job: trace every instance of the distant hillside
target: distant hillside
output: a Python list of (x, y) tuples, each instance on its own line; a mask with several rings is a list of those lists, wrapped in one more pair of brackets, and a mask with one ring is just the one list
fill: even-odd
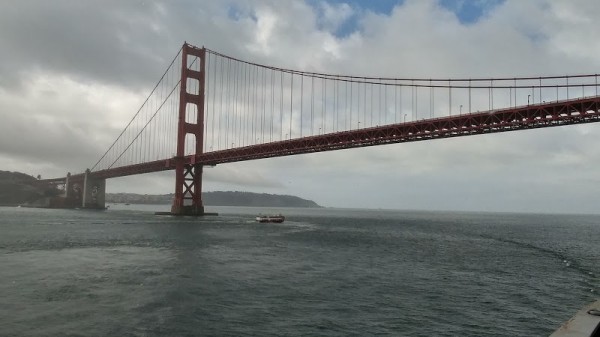
[[(323, 207), (313, 201), (300, 198), (295, 196), (245, 192), (229, 192), (218, 191), (202, 193), (205, 206), (239, 206), (262, 207), (288, 207), (311, 208), (319, 208)], [(59, 194), (61, 192), (55, 188), (44, 186), (39, 186), (35, 177), (19, 172), (0, 171), (0, 206), (16, 206)], [(173, 194), (155, 195), (145, 195), (126, 193), (120, 193), (116, 194), (106, 193), (106, 203), (158, 204), (171, 204), (173, 199)]]
[(29, 202), (31, 202), (47, 196), (55, 195), (60, 192), (55, 189), (37, 185), (36, 183), (37, 179), (34, 177), (23, 173), (4, 171), (0, 171), (0, 205), (7, 206), (14, 206)]
[(323, 207), (313, 201), (300, 198), (296, 196), (252, 193), (248, 192), (230, 192), (217, 191), (211, 192), (203, 193), (203, 200), (206, 205), (223, 206), (243, 206), (266, 207), (292, 207), (315, 208), (319, 208)]
[[(204, 204), (208, 206), (239, 206), (262, 207), (290, 207), (313, 208), (318, 208), (322, 207), (313, 201), (304, 199), (294, 196), (286, 195), (262, 194), (247, 192), (231, 192), (218, 191), (214, 192), (204, 192), (202, 196)], [(118, 193), (116, 194), (106, 193), (106, 203), (121, 203), (144, 204), (171, 204), (173, 199), (174, 194), (156, 195), (145, 195), (126, 193)]]

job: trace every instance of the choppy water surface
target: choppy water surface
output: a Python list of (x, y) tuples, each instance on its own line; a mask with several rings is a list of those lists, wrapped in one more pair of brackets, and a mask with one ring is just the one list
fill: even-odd
[(208, 335), (233, 336), (359, 336), (380, 335), (403, 336), (547, 336), (582, 306), (598, 298), (600, 267), (600, 216), (492, 214), (319, 209), (315, 210), (279, 209), (288, 219), (284, 224), (259, 224), (251, 221), (256, 214), (271, 209), (217, 208), (222, 216), (199, 219), (153, 216), (154, 207), (132, 207), (119, 206), (104, 212), (0, 208), (0, 336), (185, 336)]

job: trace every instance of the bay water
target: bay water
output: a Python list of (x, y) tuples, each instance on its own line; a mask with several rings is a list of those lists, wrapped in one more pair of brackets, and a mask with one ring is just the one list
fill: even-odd
[[(107, 211), (59, 210), (0, 207), (0, 336), (431, 336), (547, 336), (584, 305), (597, 299), (600, 283), (600, 215), (513, 214), (339, 209), (282, 209), (226, 207), (207, 207), (207, 211), (220, 212), (220, 216), (198, 218), (155, 216), (153, 212), (169, 209), (163, 205), (111, 205)], [(281, 224), (263, 224), (253, 221), (256, 214), (283, 213), (287, 220)]]

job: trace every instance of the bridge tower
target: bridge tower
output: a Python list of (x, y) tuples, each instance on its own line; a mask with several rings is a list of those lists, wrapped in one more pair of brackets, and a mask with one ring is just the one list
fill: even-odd
[[(195, 216), (204, 215), (204, 208), (201, 195), (202, 187), (202, 177), (203, 169), (202, 164), (194, 162), (196, 157), (191, 155), (191, 162), (185, 162), (185, 140), (188, 133), (195, 136), (195, 155), (203, 154), (204, 125), (205, 63), (206, 48), (197, 48), (184, 42), (182, 49), (181, 77), (178, 120), (176, 164), (175, 172), (176, 176), (175, 187), (175, 196), (171, 210), (171, 214), (178, 215), (190, 215)], [(188, 123), (186, 117), (188, 116), (190, 105), (196, 105), (196, 118), (195, 123)], [(199, 70), (192, 69), (188, 56), (196, 57), (199, 61)], [(199, 88), (197, 92), (188, 92), (188, 80), (198, 81), (198, 86), (190, 85), (190, 89), (195, 87)]]

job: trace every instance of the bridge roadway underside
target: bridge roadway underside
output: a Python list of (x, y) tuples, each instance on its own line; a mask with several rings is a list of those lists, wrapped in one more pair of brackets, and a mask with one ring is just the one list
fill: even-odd
[[(467, 114), (360, 129), (274, 142), (211, 152), (183, 158), (186, 164), (216, 165), (226, 163), (292, 155), (380, 145), (492, 133), (596, 122), (600, 122), (600, 96), (576, 99)], [(102, 179), (169, 170), (174, 169), (177, 158), (168, 159), (91, 172), (95, 178)]]

